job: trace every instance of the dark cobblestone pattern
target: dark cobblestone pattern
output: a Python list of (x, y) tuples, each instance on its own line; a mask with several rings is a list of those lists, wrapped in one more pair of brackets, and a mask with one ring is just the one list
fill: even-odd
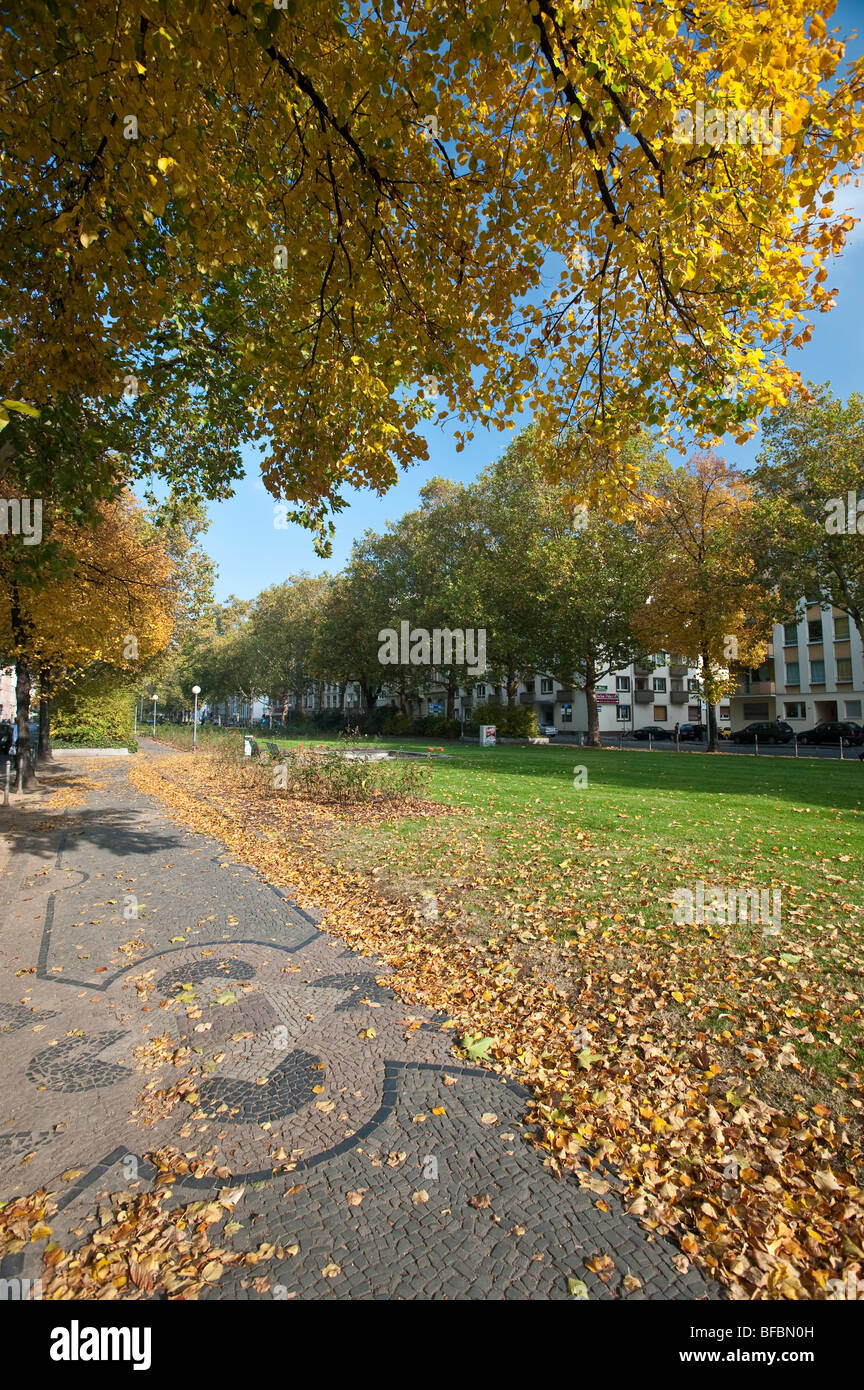
[[(53, 1222), (55, 1238), (70, 1240), (101, 1194), (146, 1188), (156, 1176), (143, 1155), (167, 1144), (213, 1156), (223, 1175), (177, 1183), (178, 1203), (230, 1182), (244, 1186), (237, 1249), (268, 1242), (300, 1248), (283, 1262), (227, 1273), (207, 1297), (259, 1297), (250, 1280), (265, 1273), (272, 1285), (265, 1298), (568, 1298), (567, 1278), (584, 1279), (592, 1298), (716, 1296), (692, 1268), (684, 1275), (673, 1265), (674, 1247), (647, 1234), (610, 1191), (606, 1213), (574, 1179), (557, 1180), (523, 1135), (524, 1092), (482, 1069), (457, 1062), (441, 1015), (405, 1006), (378, 982), (377, 960), (350, 952), (207, 837), (184, 833), (128, 787), (122, 767), (105, 768), (109, 785), (45, 836), (36, 854), (54, 863), (42, 882), (30, 856), (10, 878), (0, 928), (0, 1020), (14, 1025), (0, 1036), (0, 1200), (43, 1184), (58, 1192), (61, 1211)], [(144, 1125), (139, 1103), (148, 1081), (168, 1088), (191, 1068), (199, 1068), (198, 1121), (185, 1103)], [(586, 1270), (583, 1261), (600, 1252), (612, 1255), (616, 1275), (608, 1286)], [(15, 969), (30, 970), (38, 952), (41, 966), (24, 1006)], [(27, 1248), (10, 1274), (38, 1277), (38, 1250)], [(129, 922), (121, 915), (126, 892), (149, 904), (143, 919)], [(192, 1050), (179, 1070), (164, 1059), (180, 1041)], [(643, 1286), (628, 1295), (621, 1282), (629, 1271)], [(348, 1205), (347, 1193), (362, 1193), (360, 1205)], [(336, 1264), (339, 1274), (325, 1279), (321, 1270)], [(67, 1169), (82, 1176), (59, 1181)]]
[(35, 1054), (27, 1068), (26, 1076), (34, 1085), (43, 1086), (52, 1091), (68, 1093), (95, 1090), (115, 1085), (127, 1078), (129, 1074), (127, 1069), (110, 1062), (100, 1061), (97, 1055), (125, 1036), (121, 1031), (99, 1033), (93, 1037), (65, 1038), (53, 1047), (49, 1047)]
[[(24, 1006), (13, 1004), (0, 1004), (0, 1032), (12, 1032), (25, 1027), (33, 1022), (33, 1014), (32, 1010)], [(49, 1017), (53, 1017), (53, 1013), (44, 1011), (40, 1016), (43, 1020)]]
[(314, 982), (314, 988), (323, 989), (333, 989), (348, 992), (348, 996), (336, 1006), (336, 1012), (353, 1011), (360, 1008), (367, 1000), (375, 1003), (389, 1000), (392, 996), (391, 992), (377, 984), (376, 977), (372, 974), (343, 973), (329, 976)]
[(218, 1117), (219, 1107), (226, 1106), (230, 1112), (224, 1116), (225, 1122), (262, 1124), (283, 1120), (314, 1100), (316, 1085), (320, 1086), (323, 1079), (321, 1071), (323, 1064), (319, 1056), (300, 1050), (292, 1052), (268, 1074), (264, 1083), (217, 1079), (206, 1082), (200, 1087), (201, 1107), (205, 1114)]
[(254, 974), (254, 969), (244, 961), (239, 961), (232, 957), (225, 957), (215, 961), (204, 960), (194, 962), (187, 966), (176, 966), (161, 977), (157, 982), (157, 988), (162, 994), (169, 995), (173, 994), (184, 985), (202, 983), (207, 980), (223, 978), (227, 981), (250, 980)]

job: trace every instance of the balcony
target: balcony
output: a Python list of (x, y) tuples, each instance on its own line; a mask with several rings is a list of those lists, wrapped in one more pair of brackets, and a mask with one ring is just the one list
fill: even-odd
[(533, 705), (538, 698), (533, 690), (519, 695), (519, 703), (522, 705)]
[(753, 681), (745, 680), (738, 685), (733, 693), (733, 698), (774, 695), (776, 692), (774, 680), (757, 680)]
[(668, 694), (669, 701), (674, 704), (680, 704), (688, 702), (690, 698), (690, 693), (686, 688), (680, 687), (672, 687)]
[(688, 672), (688, 663), (681, 661), (674, 661), (670, 659), (669, 668), (670, 675), (679, 676), (686, 676)]
[[(637, 704), (649, 704), (653, 705), (655, 702), (655, 692), (647, 690), (637, 690), (635, 693), (635, 700)], [(656, 698), (662, 702), (665, 696), (657, 694)]]
[(572, 704), (577, 693), (573, 688), (565, 688), (558, 691), (555, 695), (555, 703), (559, 705), (564, 704)]
[(654, 669), (653, 665), (639, 662), (635, 662), (633, 668), (636, 675), (643, 676), (649, 676), (653, 674)]

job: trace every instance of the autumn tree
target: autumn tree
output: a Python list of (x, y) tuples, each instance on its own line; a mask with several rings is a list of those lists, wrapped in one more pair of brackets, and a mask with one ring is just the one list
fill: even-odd
[(589, 745), (600, 746), (597, 688), (602, 679), (644, 654), (644, 644), (633, 622), (650, 595), (658, 568), (656, 552), (640, 543), (634, 522), (611, 521), (596, 513), (576, 512), (568, 524), (562, 511), (562, 522), (547, 545), (544, 556), (548, 577), (548, 595), (538, 616), (538, 641), (543, 669), (565, 685), (573, 685), (585, 693)]
[(768, 580), (776, 585), (782, 605), (789, 614), (797, 610), (803, 598), (834, 606), (849, 616), (864, 643), (864, 397), (854, 393), (846, 403), (836, 400), (827, 388), (820, 388), (810, 401), (795, 401), (765, 421), (764, 443), (753, 478), (757, 496), (758, 543)]
[(50, 411), (61, 397), (120, 395), (129, 376), (148, 400), (201, 399), (214, 427), (264, 441), (263, 482), (323, 534), (346, 485), (391, 486), (399, 468), (428, 455), (421, 425), (440, 406), (462, 422), (506, 426), (526, 407), (550, 439), (573, 425), (584, 448), (571, 454), (572, 482), (594, 504), (621, 471), (621, 440), (643, 423), (703, 438), (747, 429), (765, 408), (782, 403), (796, 380), (783, 355), (810, 335), (808, 316), (833, 304), (828, 267), (852, 227), (841, 187), (862, 151), (860, 58), (844, 69), (844, 47), (809, 0), (587, 3), (582, 0), (469, 1), (461, 6), (360, 5), (359, 0), (295, 0), (282, 6), (223, 0), (181, 6), (126, 0), (20, 0), (0, 24), (0, 140), (4, 149), (0, 249), (0, 397)]
[(385, 684), (392, 684), (395, 668), (385, 667), (380, 660), (380, 630), (398, 625), (400, 614), (400, 596), (396, 583), (393, 538), (369, 532), (354, 543), (346, 568), (336, 576), (326, 592), (318, 620), (312, 654), (312, 664), (323, 678), (339, 686), (342, 696), (348, 683), (359, 684), (365, 712), (373, 712)]
[(314, 689), (318, 675), (313, 662), (313, 651), (317, 626), (325, 604), (330, 581), (329, 576), (301, 573), (265, 590), (257, 596), (250, 620), (249, 639), (254, 649), (259, 688), (268, 694), (271, 711), (276, 703), (281, 706), (283, 720), (287, 707), (287, 698), (292, 695), (298, 709), (304, 697)]
[(18, 742), (23, 787), (32, 779), (29, 731), (31, 691), (34, 677), (39, 679), (44, 727), (40, 732), (44, 753), (48, 753), (48, 699), (60, 682), (71, 679), (76, 671), (98, 664), (126, 674), (132, 685), (150, 661), (168, 647), (174, 627), (174, 611), (180, 589), (177, 566), (165, 535), (149, 524), (141, 506), (128, 493), (113, 502), (101, 502), (96, 526), (56, 519), (53, 530), (57, 570), (52, 576), (38, 566), (38, 584), (29, 586), (19, 553), (5, 551), (0, 562), (0, 586), (4, 600), (0, 617), (0, 648), (15, 665), (17, 674)]
[(648, 650), (670, 650), (698, 667), (702, 692), (708, 708), (709, 751), (716, 751), (716, 705), (738, 685), (740, 669), (761, 664), (777, 606), (776, 592), (760, 572), (754, 553), (752, 523), (754, 502), (752, 484), (714, 454), (696, 454), (685, 468), (669, 469), (644, 498), (638, 529), (640, 541), (653, 550), (658, 563), (649, 599), (634, 617), (634, 631)]

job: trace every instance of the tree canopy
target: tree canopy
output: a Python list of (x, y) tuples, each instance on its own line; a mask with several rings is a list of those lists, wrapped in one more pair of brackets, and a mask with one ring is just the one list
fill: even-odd
[[(388, 488), (400, 468), (428, 452), (421, 425), (438, 412), (458, 416), (463, 439), (476, 420), (507, 427), (524, 408), (553, 440), (565, 426), (575, 431), (567, 469), (584, 491), (617, 470), (621, 440), (643, 423), (703, 437), (744, 432), (764, 408), (782, 403), (796, 382), (782, 355), (809, 336), (808, 313), (831, 307), (828, 265), (854, 223), (834, 201), (862, 149), (861, 59), (844, 70), (844, 47), (807, 0), (600, 4), (600, 0), (530, 0), (505, 6), (485, 0), (436, 7), (354, 0), (206, 0), (187, 6), (159, 0), (25, 0), (2, 11), (0, 106), (0, 397), (47, 410), (62, 394), (119, 395), (132, 380), (141, 402), (185, 391), (217, 428), (220, 402), (238, 438), (262, 440), (264, 484), (322, 530), (347, 484)], [(230, 463), (204, 454), (198, 462), (214, 484)]]

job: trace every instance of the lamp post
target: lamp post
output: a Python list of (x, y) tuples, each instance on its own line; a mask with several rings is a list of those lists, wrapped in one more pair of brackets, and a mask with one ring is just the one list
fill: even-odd
[(153, 697), (153, 736), (155, 739), (156, 729), (156, 721), (157, 705), (158, 695), (154, 693)]
[(198, 697), (201, 690), (200, 686), (196, 685), (192, 687), (192, 692), (194, 696), (193, 731), (193, 752), (197, 752), (197, 734), (198, 712)]

